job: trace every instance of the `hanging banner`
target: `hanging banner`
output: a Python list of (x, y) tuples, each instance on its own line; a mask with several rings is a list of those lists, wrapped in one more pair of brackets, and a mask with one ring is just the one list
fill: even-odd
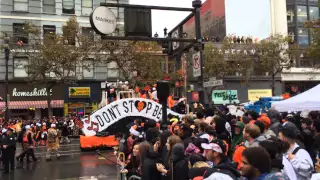
[[(96, 132), (100, 132), (106, 129), (113, 124), (122, 119), (126, 117), (135, 116), (142, 117), (154, 120), (158, 122), (162, 117), (162, 105), (158, 103), (151, 100), (139, 98), (126, 98), (128, 99), (123, 99), (115, 101), (98, 110), (92, 114), (88, 117), (82, 119), (83, 125), (83, 131), (86, 136), (92, 136), (96, 135)], [(179, 114), (167, 108), (167, 114), (170, 114), (181, 117), (185, 115)]]
[(214, 104), (230, 104), (239, 103), (238, 97), (237, 90), (214, 90), (212, 93), (212, 100)]

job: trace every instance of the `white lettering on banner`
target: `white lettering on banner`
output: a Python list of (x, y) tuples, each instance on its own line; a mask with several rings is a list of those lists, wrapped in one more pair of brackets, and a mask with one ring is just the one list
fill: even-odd
[[(39, 88), (34, 88), (33, 91), (25, 92), (27, 91), (20, 91), (22, 92), (17, 91), (17, 88), (14, 88), (12, 94), (12, 96), (24, 97), (29, 96), (29, 97), (42, 96), (47, 96), (47, 92), (46, 88), (38, 89)], [(50, 95), (52, 95), (52, 89), (50, 89)]]
[[(158, 103), (151, 100), (139, 98), (129, 98), (125, 99), (118, 100), (109, 104), (93, 113), (88, 117), (82, 119), (83, 125), (83, 131), (86, 136), (94, 136), (98, 132), (102, 131), (106, 129), (113, 124), (122, 119), (126, 117), (135, 116), (143, 117), (145, 118), (152, 119), (158, 122), (162, 117), (162, 105)], [(169, 109), (168, 108), (167, 113), (170, 114), (181, 117), (185, 115), (179, 114)]]

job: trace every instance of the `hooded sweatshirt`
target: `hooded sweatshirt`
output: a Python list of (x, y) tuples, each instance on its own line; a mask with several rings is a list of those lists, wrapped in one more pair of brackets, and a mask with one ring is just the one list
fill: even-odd
[(245, 124), (242, 122), (238, 121), (235, 125), (235, 126), (240, 128), (240, 134), (236, 135), (235, 133), (233, 136), (231, 145), (231, 149), (232, 153), (234, 151), (236, 146), (242, 142), (243, 142), (243, 131)]
[(184, 144), (180, 143), (173, 145), (172, 154), (172, 163), (171, 168), (168, 173), (168, 179), (173, 180), (179, 179), (180, 180), (188, 180), (188, 174), (187, 172), (189, 171), (188, 166), (188, 161), (187, 161), (184, 153), (185, 151)]

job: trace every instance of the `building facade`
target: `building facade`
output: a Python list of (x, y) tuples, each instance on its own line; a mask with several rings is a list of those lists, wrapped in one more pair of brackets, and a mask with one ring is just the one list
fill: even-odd
[[(201, 10), (201, 30), (204, 38), (217, 43), (216, 45), (219, 46), (219, 44), (226, 36), (247, 37), (254, 39), (260, 40), (276, 34), (287, 35), (286, 6), (286, 0), (245, 0), (241, 1), (235, 0), (208, 0), (203, 3)], [(215, 89), (220, 92), (216, 94), (231, 93), (234, 95), (234, 99), (228, 103), (239, 102), (246, 102), (256, 100), (250, 95), (254, 92), (258, 96), (272, 95), (272, 77), (267, 74), (257, 74), (250, 78), (249, 82), (243, 83), (242, 78), (236, 71), (234, 74), (225, 78), (224, 81), (224, 85)], [(195, 24), (194, 19), (190, 19), (183, 27), (183, 32), (188, 34), (188, 37), (195, 37)], [(278, 95), (282, 94), (283, 90), (280, 74), (275, 79), (275, 94)], [(204, 95), (207, 103), (209, 97), (216, 104), (227, 104), (228, 99), (224, 101), (219, 99), (224, 97), (215, 97), (215, 91), (210, 96)], [(192, 69), (189, 69), (189, 84), (194, 86), (195, 92), (199, 87), (198, 79), (192, 77)], [(235, 44), (235, 46), (248, 46), (245, 44)]]
[[(104, 65), (97, 63), (88, 68), (76, 67), (78, 81), (74, 86), (63, 85), (59, 85), (51, 90), (46, 90), (42, 84), (28, 84), (26, 80), (28, 76), (24, 67), (25, 63), (29, 60), (22, 57), (14, 57), (10, 55), (8, 68), (10, 103), (11, 110), (14, 116), (14, 111), (19, 112), (15, 115), (23, 114), (24, 117), (46, 117), (46, 112), (41, 109), (46, 109), (47, 105), (43, 102), (46, 98), (45, 94), (52, 93), (53, 106), (53, 114), (58, 116), (67, 115), (78, 115), (85, 114), (97, 109), (97, 105), (101, 100), (101, 87), (100, 83), (106, 81), (115, 82), (122, 77), (114, 62)], [(71, 17), (76, 17), (82, 29), (82, 33), (91, 34), (95, 36), (95, 32), (91, 27), (89, 20), (90, 13), (103, 2), (112, 3), (129, 3), (129, 0), (36, 0), (2, 0), (0, 6), (0, 32), (5, 32), (14, 36), (19, 36), (19, 32), (23, 31), (23, 24), (27, 22), (31, 23), (40, 28), (43, 33), (49, 32), (62, 33), (62, 27), (67, 20)], [(0, 96), (5, 97), (4, 93), (6, 68), (5, 65), (4, 53), (0, 51)], [(116, 8), (110, 8), (117, 17), (117, 33), (121, 34), (123, 32), (124, 18), (124, 9), (115, 7)], [(69, 91), (70, 87), (77, 90), (87, 92), (86, 97), (69, 96)], [(24, 44), (28, 44), (28, 37), (18, 37)], [(0, 102), (0, 108), (4, 106), (4, 102)], [(21, 96), (14, 96), (18, 94)]]
[[(319, 7), (319, 0), (286, 0), (287, 12), (288, 35), (291, 36), (295, 43), (299, 44), (302, 49), (307, 48), (310, 44), (312, 40), (311, 35), (310, 29), (304, 27), (307, 21), (315, 21), (319, 20), (320, 16)], [(285, 91), (293, 95), (307, 90), (311, 88), (320, 83), (320, 74), (319, 70), (314, 68), (318, 60), (314, 60), (309, 58), (302, 54), (296, 61), (296, 67), (286, 70), (281, 74), (282, 80), (284, 84)]]

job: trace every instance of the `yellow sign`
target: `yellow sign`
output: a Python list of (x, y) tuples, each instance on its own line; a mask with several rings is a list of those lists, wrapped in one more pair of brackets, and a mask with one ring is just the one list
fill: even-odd
[(272, 97), (272, 90), (270, 89), (256, 89), (254, 90), (248, 90), (248, 100), (251, 101), (258, 101), (260, 97)]
[(69, 87), (69, 97), (72, 98), (89, 98), (91, 95), (90, 87)]

